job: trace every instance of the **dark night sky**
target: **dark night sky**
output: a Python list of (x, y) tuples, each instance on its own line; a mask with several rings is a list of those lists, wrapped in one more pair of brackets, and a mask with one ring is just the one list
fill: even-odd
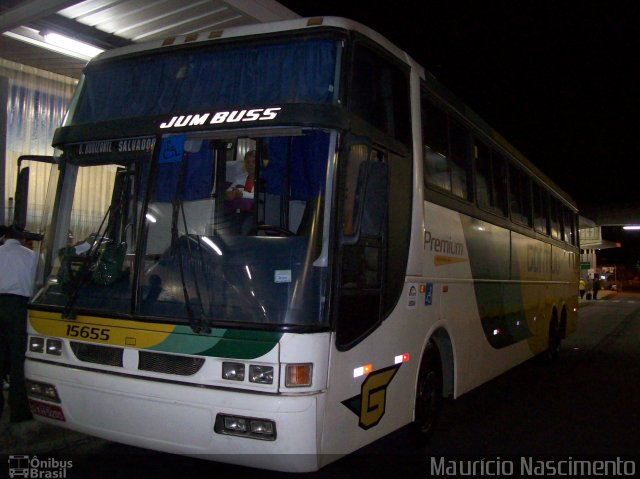
[(637, 185), (638, 181), (637, 162), (640, 157), (640, 83), (636, 67), (640, 53), (640, 7), (627, 1), (503, 0), (455, 0), (337, 1), (281, 0), (282, 4), (303, 16), (327, 15), (348, 17), (373, 28), (412, 56), (523, 153), (575, 199), (580, 207), (595, 202), (614, 205), (621, 202), (640, 202)]

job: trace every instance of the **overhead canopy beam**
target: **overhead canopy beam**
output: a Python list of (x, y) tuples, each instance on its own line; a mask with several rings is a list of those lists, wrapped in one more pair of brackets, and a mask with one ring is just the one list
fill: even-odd
[(111, 49), (132, 44), (133, 42), (122, 37), (107, 33), (98, 29), (75, 21), (58, 14), (56, 14), (34, 21), (30, 26), (36, 27), (40, 30), (45, 29), (69, 36), (103, 49)]
[(0, 17), (0, 33), (6, 32), (20, 26), (25, 25), (39, 19), (53, 14), (70, 6), (80, 3), (81, 0), (34, 0), (6, 11)]
[(619, 203), (614, 207), (607, 205), (590, 205), (581, 210), (589, 217), (593, 219), (598, 226), (620, 226), (633, 224), (636, 225), (640, 224), (640, 203)]

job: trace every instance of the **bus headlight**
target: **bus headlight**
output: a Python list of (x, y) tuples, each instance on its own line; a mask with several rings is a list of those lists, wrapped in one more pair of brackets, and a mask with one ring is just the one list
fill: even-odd
[(265, 419), (237, 416), (222, 414), (217, 414), (215, 422), (214, 431), (219, 434), (230, 435), (255, 439), (272, 441), (276, 439), (276, 426), (274, 421)]
[(267, 384), (273, 384), (273, 373), (274, 369), (272, 366), (254, 365), (250, 365), (249, 370), (249, 381), (254, 383)]
[(33, 336), (29, 338), (28, 348), (29, 352), (40, 353), (44, 353), (53, 355), (58, 356), (62, 356), (62, 349), (63, 345), (62, 340), (58, 339), (46, 338)]
[(224, 430), (235, 433), (246, 433), (248, 430), (248, 422), (247, 418), (241, 418), (230, 416), (224, 416)]
[(229, 362), (222, 362), (222, 377), (227, 380), (244, 381), (245, 375), (245, 365), (241, 363)]
[(58, 339), (47, 339), (46, 342), (46, 350), (47, 354), (55, 355), (57, 356), (61, 356), (62, 354), (62, 341)]
[(49, 401), (53, 402), (60, 403), (60, 399), (58, 395), (57, 390), (55, 386), (51, 384), (38, 382), (29, 380), (26, 380), (27, 395), (35, 397)]
[(33, 336), (29, 338), (29, 351), (31, 352), (40, 353), (44, 353), (45, 339), (41, 337), (37, 337)]
[(249, 425), (250, 423), (250, 430), (251, 434), (265, 437), (274, 436), (274, 429), (275, 425), (273, 421), (257, 419), (251, 419)]

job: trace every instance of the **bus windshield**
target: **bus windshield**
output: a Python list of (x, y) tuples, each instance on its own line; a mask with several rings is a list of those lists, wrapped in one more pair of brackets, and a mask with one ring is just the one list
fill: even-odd
[[(60, 307), (68, 314), (112, 314), (189, 323), (197, 331), (216, 325), (323, 326), (326, 320), (323, 312), (326, 283), (326, 259), (323, 254), (326, 179), (332, 134), (326, 131), (296, 129), (262, 131), (254, 136), (246, 129), (241, 137), (213, 131), (166, 135), (159, 139), (116, 140), (69, 146), (64, 149), (67, 162), (64, 184), (74, 197), (60, 203), (58, 224), (70, 230), (68, 245), (58, 248), (57, 260), (43, 290), (34, 300), (35, 304)], [(100, 203), (83, 201), (85, 190), (104, 198)], [(81, 180), (85, 176), (100, 179), (98, 185), (89, 185)]]

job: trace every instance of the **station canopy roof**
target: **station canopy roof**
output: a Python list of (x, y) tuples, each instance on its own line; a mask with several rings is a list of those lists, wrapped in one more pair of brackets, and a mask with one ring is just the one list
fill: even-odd
[(0, 58), (78, 79), (88, 57), (78, 58), (50, 49), (48, 33), (54, 33), (75, 39), (104, 50), (122, 46), (181, 35), (222, 29), (240, 25), (297, 18), (298, 15), (274, 0), (3, 0), (0, 4)]

